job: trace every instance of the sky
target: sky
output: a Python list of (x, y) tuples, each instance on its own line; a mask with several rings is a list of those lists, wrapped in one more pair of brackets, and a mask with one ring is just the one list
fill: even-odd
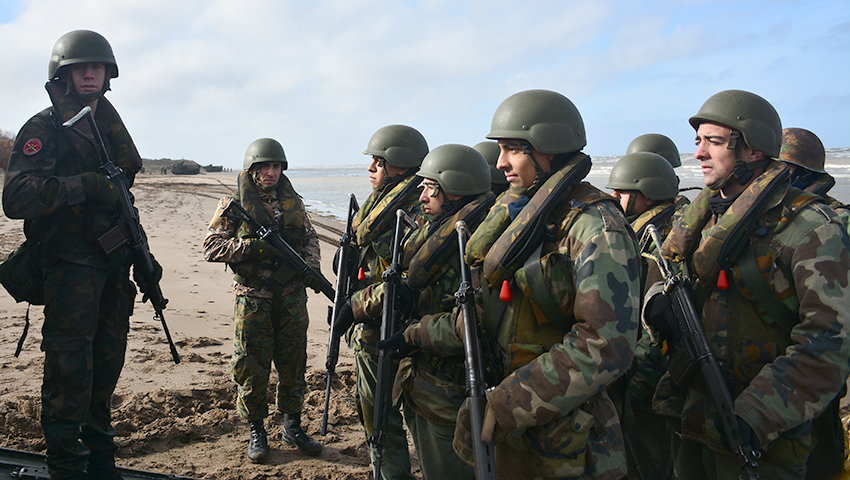
[(555, 0), (423, 0), (237, 0), (0, 0), (0, 129), (15, 134), (27, 119), (50, 104), (44, 88), (50, 54), (56, 39), (71, 30), (86, 29), (102, 33), (111, 43), (121, 73), (106, 96), (118, 110), (144, 158), (190, 159), (199, 163), (241, 168), (246, 148), (255, 138), (270, 137), (282, 142), (291, 168), (369, 163), (363, 152), (373, 132), (388, 124), (407, 124), (422, 132), (431, 148), (448, 143), (472, 145), (485, 140), (495, 108), (510, 95), (528, 89), (550, 89), (569, 97), (583, 115), (590, 155), (623, 155), (631, 139), (645, 133), (662, 133), (672, 138), (681, 152), (693, 152), (694, 133), (687, 121), (712, 94), (729, 89), (749, 90), (769, 100), (779, 112), (784, 127), (803, 127), (818, 134), (827, 148), (850, 147), (850, 1), (739, 0), (579, 1)]

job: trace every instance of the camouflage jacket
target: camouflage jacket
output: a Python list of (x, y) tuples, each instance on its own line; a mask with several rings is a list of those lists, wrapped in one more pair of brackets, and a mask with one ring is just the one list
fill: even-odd
[[(728, 268), (728, 290), (717, 287), (716, 282), (697, 278), (694, 298), (706, 336), (732, 390), (736, 413), (752, 427), (770, 459), (771, 452), (788, 452), (779, 445), (791, 443), (791, 448), (811, 448), (811, 429), (809, 421), (820, 413), (844, 385), (850, 371), (850, 305), (846, 298), (850, 292), (850, 240), (838, 216), (821, 202), (815, 201), (785, 183), (768, 197), (744, 243), (752, 246), (756, 264), (775, 297), (800, 319), (788, 332), (768, 314), (744, 282), (738, 260)], [(719, 452), (725, 452), (705, 393), (697, 379), (687, 391), (678, 390), (666, 373), (655, 392), (654, 409), (659, 413), (681, 419), (681, 437), (701, 442)], [(674, 227), (661, 249), (667, 254), (686, 229), (697, 230), (699, 247), (706, 246), (728, 216), (733, 226), (738, 221), (736, 204), (751, 201), (752, 193), (774, 171), (773, 167), (751, 184), (722, 216), (712, 215), (702, 228), (689, 222), (694, 213), (706, 208), (706, 201), (714, 192), (705, 188)], [(672, 256), (685, 275), (698, 271), (693, 259), (698, 253)]]
[[(86, 201), (80, 174), (87, 172), (99, 172), (99, 160), (91, 144), (59, 125), (78, 112), (83, 106), (76, 98), (64, 95), (64, 83), (56, 81), (46, 84), (54, 105), (33, 116), (20, 130), (13, 145), (2, 196), (4, 212), (10, 218), (25, 219), (25, 233), (46, 246), (47, 251), (70, 261), (105, 268), (105, 254), (96, 239), (114, 226), (114, 212), (107, 211), (97, 202)], [(135, 174), (141, 169), (142, 160), (118, 113), (108, 101), (102, 96), (95, 111), (95, 121), (102, 136), (110, 159), (125, 172), (128, 185), (132, 185)], [(87, 121), (83, 120), (76, 125), (79, 129), (92, 136)]]
[(414, 218), (421, 226), (425, 221), (418, 202), (420, 178), (412, 174), (397, 182), (372, 192), (363, 204), (354, 219), (351, 233), (355, 237), (359, 251), (359, 260), (355, 271), (362, 269), (364, 279), (357, 282), (351, 302), (355, 317), (360, 323), (355, 324), (349, 332), (348, 338), (350, 346), (355, 349), (365, 349), (377, 355), (377, 350), (373, 347), (380, 339), (380, 312), (375, 316), (365, 313), (368, 308), (358, 301), (362, 296), (356, 295), (356, 291), (381, 282), (383, 273), (391, 263), (396, 209), (402, 209)]
[[(465, 205), (459, 212), (433, 220), (411, 234), (405, 244), (404, 262), (405, 280), (414, 290), (416, 305), (413, 315), (414, 320), (404, 331), (405, 341), (418, 349), (400, 362), (396, 382), (398, 388), (394, 392), (396, 398), (403, 391), (410, 406), (420, 415), (436, 423), (454, 425), (458, 410), (466, 397), (463, 346), (455, 331), (455, 294), (460, 284), (459, 255), (454, 225), (463, 218), (472, 232), (486, 215), (486, 207), (492, 203), (493, 194), (489, 192), (478, 196)], [(383, 306), (383, 283), (372, 285), (358, 292), (351, 302), (366, 310), (358, 315), (380, 316)], [(417, 275), (418, 281), (413, 281), (408, 277), (411, 258), (416, 256), (436, 260), (429, 265), (427, 278)], [(438, 252), (429, 250), (436, 245), (427, 241), (436, 237), (443, 239)], [(468, 214), (476, 210), (479, 215), (473, 220)]]
[[(238, 234), (242, 222), (220, 216), (235, 197), (227, 196), (220, 200), (209, 226), (208, 231), (203, 243), (204, 257), (208, 262), (223, 262), (232, 267), (241, 263), (253, 262), (250, 255), (252, 242), (256, 239), (256, 235), (244, 236)], [(277, 196), (273, 195), (266, 199), (278, 218), (285, 218), (287, 211), (300, 210), (303, 214), (304, 222), (303, 226), (304, 236), (301, 246), (303, 258), (310, 266), (319, 271), (320, 265), (320, 250), (317, 234), (310, 221), (302, 201), (297, 195), (284, 202), (278, 201)], [(269, 298), (273, 298), (273, 289), (269, 283), (275, 265), (262, 263), (256, 271), (256, 276), (267, 287), (246, 285), (235, 280), (232, 289), (236, 295), (242, 295)], [(295, 280), (283, 287), (281, 294), (286, 295), (305, 288), (301, 281)]]
[[(639, 259), (633, 235), (616, 201), (588, 184), (579, 184), (569, 197), (562, 198), (546, 220), (544, 241), (540, 256), (542, 274), (551, 296), (564, 318), (565, 330), (556, 327), (539, 309), (529, 286), (530, 269), (523, 267), (517, 270), (511, 281), (512, 298), (500, 308), (498, 298), (487, 300), (499, 292), (484, 292), (484, 324), (499, 309), (497, 332), (489, 332), (504, 350), (507, 376), (488, 395), (488, 407), (494, 412), (499, 426), (508, 433), (506, 440), (514, 450), (525, 452), (526, 458), (512, 460), (529, 462), (532, 470), (542, 463), (549, 466), (534, 472), (577, 477), (582, 471), (590, 477), (619, 479), (627, 472), (622, 433), (614, 406), (605, 390), (630, 368), (639, 323)], [(490, 220), (504, 218), (513, 188), (498, 201), (467, 246), (467, 257), (482, 258), (493, 250), (471, 252), (476, 235), (493, 225)], [(589, 429), (572, 430), (577, 416), (592, 418)], [(568, 465), (577, 453), (583, 457), (578, 474)], [(534, 195), (548, 195), (547, 183)]]

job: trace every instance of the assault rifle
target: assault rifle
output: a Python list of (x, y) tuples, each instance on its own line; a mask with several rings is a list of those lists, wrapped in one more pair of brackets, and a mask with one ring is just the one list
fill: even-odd
[[(266, 227), (252, 216), (236, 201), (231, 201), (220, 215), (222, 217), (242, 221), (255, 233), (262, 239), (268, 242), (284, 255), (284, 260), (290, 268), (288, 273), (281, 278), (274, 275), (271, 277), (280, 283), (285, 284), (293, 278), (313, 277), (319, 281), (320, 285), (319, 293), (323, 294), (333, 302), (335, 293), (332, 285), (325, 277), (310, 266), (306, 262), (280, 235), (276, 226)], [(238, 214), (231, 213), (231, 209), (239, 210)]]
[[(384, 341), (391, 337), (396, 331), (398, 327), (399, 308), (397, 295), (401, 281), (402, 268), (401, 264), (402, 256), (403, 231), (405, 226), (414, 229), (418, 226), (403, 210), (399, 209), (396, 213), (396, 220), (393, 241), (393, 250), (391, 263), (382, 275), (384, 290), (382, 321), (380, 332), (380, 340)], [(388, 425), (389, 409), (392, 402), (392, 390), (394, 378), (393, 360), (389, 348), (379, 349), (378, 365), (376, 379), (373, 430), (368, 441), (375, 448), (374, 469), (374, 478), (379, 480), (382, 461), (382, 448), (385, 441)]]
[[(119, 198), (117, 204), (118, 213), (117, 226), (107, 232), (98, 239), (107, 254), (128, 243), (131, 250), (134, 273), (144, 279), (147, 289), (142, 300), (150, 299), (155, 312), (154, 320), (161, 322), (174, 363), (180, 364), (180, 358), (167, 326), (163, 313), (168, 301), (164, 297), (154, 273), (154, 265), (146, 236), (130, 195), (127, 177), (124, 171), (113, 163), (109, 157), (101, 135), (92, 115), (91, 106), (86, 106), (62, 125), (91, 144), (97, 155), (101, 173), (117, 187)], [(96, 138), (94, 139), (74, 126), (83, 118), (87, 118), (91, 130)]]
[(657, 247), (657, 252), (654, 256), (661, 274), (664, 279), (664, 294), (670, 298), (675, 316), (678, 321), (678, 344), (687, 356), (682, 363), (688, 362), (680, 369), (673, 365), (678, 363), (675, 358), (671, 361), (670, 370), (675, 382), (686, 381), (698, 371), (702, 376), (710, 400), (714, 406), (720, 422), (720, 433), (724, 436), (725, 443), (738, 458), (740, 466), (744, 473), (740, 478), (747, 480), (755, 480), (760, 477), (755, 471), (761, 454), (743, 441), (738, 428), (738, 422), (734, 412), (734, 403), (724, 379), (718, 363), (711, 350), (701, 324), (698, 314), (690, 296), (689, 290), (690, 278), (674, 274), (669, 262), (661, 253), (661, 243), (655, 226), (650, 224), (646, 231), (652, 238)]
[(470, 412), (474, 467), (476, 480), (496, 480), (494, 446), (490, 443), (486, 444), (481, 441), (481, 435), (486, 403), (486, 383), (484, 379), (484, 366), (478, 332), (478, 321), (476, 317), (474, 299), (474, 289), (472, 288), (470, 271), (465, 259), (466, 241), (470, 234), (465, 221), (458, 221), (455, 227), (458, 235), (461, 281), (459, 288), (455, 295), (458, 304), (461, 308), (463, 323), (464, 357), (467, 393)]
[(359, 208), (354, 193), (349, 193), (349, 204), (344, 233), (339, 240), (340, 246), (336, 269), (337, 279), (333, 306), (329, 308), (329, 321), (330, 329), (326, 362), (327, 380), (324, 408), (321, 425), (321, 435), (326, 435), (327, 429), (329, 405), (332, 387), (332, 382), (339, 354), (340, 341), (343, 332), (335, 332), (335, 322), (340, 310), (351, 297), (353, 288), (353, 276), (349, 269), (351, 254), (353, 249), (351, 229), (353, 219)]

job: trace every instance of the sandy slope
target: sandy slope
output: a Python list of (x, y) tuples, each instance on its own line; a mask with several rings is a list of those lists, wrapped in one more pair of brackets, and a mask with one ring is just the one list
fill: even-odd
[[(354, 382), (352, 354), (346, 345), (342, 346), (330, 411), (329, 434), (324, 437), (318, 436), (324, 397), (328, 299), (309, 290), (308, 366), (304, 424), (307, 431), (326, 446), (319, 458), (307, 458), (280, 441), (282, 415), (273, 414), (266, 420), (272, 451), (268, 465), (251, 465), (244, 456), (248, 436), (246, 424), (238, 417), (234, 404), (235, 385), (229, 378), (229, 362), (232, 349), (232, 274), (225, 271), (223, 265), (204, 262), (200, 248), (218, 199), (235, 186), (235, 173), (189, 176), (167, 176), (139, 175), (133, 191), (154, 254), (165, 270), (161, 286), (170, 303), (164, 315), (183, 362), (178, 365), (173, 364), (160, 326), (152, 320), (152, 307), (137, 301), (131, 327), (126, 363), (114, 397), (114, 424), (119, 433), (118, 464), (133, 468), (207, 479), (261, 479), (284, 478), (330, 479), (363, 479), (371, 477), (364, 432), (355, 413), (353, 397)], [(38, 419), (40, 386), (43, 360), (40, 350), (41, 308), (33, 307), (30, 312), (31, 329), (19, 359), (12, 356), (24, 324), (25, 304), (16, 304), (4, 289), (0, 291), (0, 446), (42, 452), (45, 448)], [(22, 222), (10, 220), (0, 215), (0, 258), (5, 258), (21, 241)], [(323, 271), (333, 282), (331, 263), (335, 247), (322, 241)], [(315, 223), (326, 223), (336, 230), (342, 226), (332, 220), (315, 218)], [(340, 238), (338, 233), (316, 228), (329, 239)], [(270, 409), (274, 412), (273, 391), (269, 390)]]

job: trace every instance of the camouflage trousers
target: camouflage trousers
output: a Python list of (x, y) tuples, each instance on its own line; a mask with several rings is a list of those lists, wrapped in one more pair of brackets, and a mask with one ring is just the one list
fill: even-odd
[(51, 257), (46, 258), (43, 271), (45, 300), (42, 349), (45, 353), (44, 373), (41, 396), (42, 407), (41, 418), (47, 449), (47, 464), (51, 479), (65, 479), (85, 470), (90, 452), (113, 452), (118, 448), (112, 439), (117, 433), (111, 425), (111, 398), (123, 367), (135, 290), (129, 279), (129, 251), (122, 249), (113, 254), (107, 270), (77, 264)]
[[(674, 434), (672, 438), (672, 444), (676, 476), (680, 480), (715, 480), (736, 479), (744, 473), (739, 467), (737, 459), (731, 455), (719, 454), (699, 442), (684, 440), (678, 435)], [(756, 470), (760, 480), (804, 480), (806, 475), (806, 455), (802, 455), (802, 460), (795, 455), (775, 455), (766, 455), (759, 460), (759, 466)], [(771, 457), (784, 457), (781, 461), (790, 463), (780, 463), (776, 461), (771, 461)]]
[(234, 352), (231, 363), (232, 380), (238, 384), (237, 401), (237, 410), (240, 416), (248, 421), (263, 420), (268, 414), (267, 392), (272, 363), (277, 371), (279, 379), (276, 389), (276, 402), (279, 413), (290, 414), (302, 412), (305, 383), (307, 332), (309, 321), (306, 305), (306, 294), (303, 289), (278, 299), (272, 299), (236, 295), (234, 314), (235, 319)]
[(404, 419), (411, 433), (424, 480), (475, 480), (475, 473), (473, 467), (462, 461), (452, 448), (455, 425), (442, 425), (431, 421), (417, 414), (414, 409), (404, 406)]
[[(386, 436), (382, 450), (383, 463), (381, 469), (381, 475), (384, 480), (413, 479), (411, 472), (409, 451), (406, 433), (403, 427), (403, 419), (398, 404), (390, 405), (388, 423)], [(377, 356), (360, 347), (355, 347), (356, 373), (356, 382), (358, 413), (362, 421), (368, 438), (373, 430), (375, 411), (375, 392), (378, 361)], [(375, 460), (375, 448), (368, 443), (371, 461)], [(396, 378), (394, 369), (393, 378)]]

